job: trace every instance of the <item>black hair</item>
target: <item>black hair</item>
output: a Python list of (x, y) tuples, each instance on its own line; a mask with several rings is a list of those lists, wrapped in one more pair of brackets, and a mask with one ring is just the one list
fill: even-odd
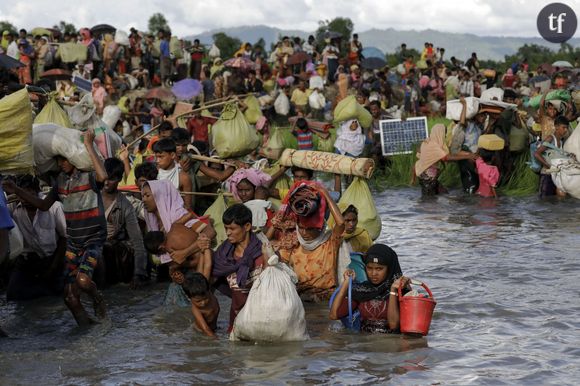
[(156, 180), (158, 175), (158, 170), (155, 164), (151, 162), (144, 162), (135, 167), (135, 172), (134, 172), (136, 180), (141, 178), (142, 177), (146, 178), (146, 180)]
[(233, 223), (240, 226), (243, 226), (249, 223), (250, 225), (252, 222), (252, 213), (250, 209), (243, 204), (235, 204), (227, 209), (224, 213), (222, 217), (223, 225), (229, 225)]
[(194, 39), (194, 43), (200, 43), (200, 40), (198, 39)]
[(358, 217), (358, 210), (355, 206), (351, 204), (342, 212), (343, 217), (344, 216), (349, 213), (353, 213), (354, 214)]
[(152, 254), (159, 254), (160, 252), (159, 250), (161, 246), (165, 241), (165, 234), (161, 231), (150, 231), (144, 234), (143, 240), (144, 244), (147, 251)]
[(554, 120), (554, 126), (563, 125), (567, 126), (569, 125), (569, 121), (565, 116), (561, 115), (558, 115)]
[(104, 162), (104, 167), (110, 180), (122, 180), (124, 172), (124, 164), (120, 159), (116, 158), (107, 158)]
[(296, 120), (296, 125), (299, 129), (304, 130), (306, 130), (308, 127), (308, 123), (306, 119), (302, 117), (301, 117)]
[(176, 152), (176, 146), (175, 141), (171, 138), (163, 138), (159, 140), (153, 145), (153, 152), (156, 153), (160, 153), (165, 152), (169, 153)]
[(139, 142), (138, 149), (141, 153), (142, 152), (146, 149), (149, 144), (149, 140), (145, 138), (144, 138)]
[(23, 189), (28, 189), (32, 190), (37, 193), (40, 192), (40, 186), (39, 181), (36, 177), (29, 174), (28, 174), (21, 176), (18, 180), (18, 186)]
[(380, 108), (381, 106), (380, 102), (378, 100), (374, 100), (370, 102), (369, 105), (369, 106), (373, 106), (374, 105)]
[(201, 154), (202, 155), (208, 155), (209, 153), (209, 147), (207, 142), (201, 141), (197, 141), (195, 139), (192, 143), (192, 144)]
[(190, 298), (198, 296), (206, 296), (209, 292), (209, 283), (203, 274), (189, 270), (184, 275), (184, 280), (182, 284), (182, 287), (186, 295)]
[(178, 127), (178, 128), (173, 129), (172, 133), (171, 138), (176, 144), (179, 143), (187, 142), (189, 144), (191, 136), (188, 130), (183, 128)]
[(494, 157), (495, 153), (494, 151), (487, 150), (482, 148), (478, 148), (478, 153), (481, 157), (485, 163), (491, 163)]
[(256, 71), (252, 69), (248, 71), (248, 75), (252, 74), (250, 75), (256, 75)]
[(297, 166), (292, 166), (291, 168), (291, 172), (294, 174), (299, 171), (303, 171), (308, 174), (309, 179), (312, 179), (314, 176), (314, 171), (309, 169), (302, 168)]
[(164, 131), (172, 131), (173, 129), (173, 125), (168, 121), (163, 121), (159, 126), (159, 128), (158, 129), (160, 133)]
[(354, 39), (355, 38), (358, 38), (358, 34), (356, 33), (352, 35)]

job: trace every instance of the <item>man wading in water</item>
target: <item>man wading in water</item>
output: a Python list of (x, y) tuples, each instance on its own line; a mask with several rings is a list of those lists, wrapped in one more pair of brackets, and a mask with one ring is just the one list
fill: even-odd
[(62, 202), (66, 220), (67, 230), (67, 246), (65, 267), (65, 303), (72, 313), (79, 326), (87, 326), (92, 322), (81, 303), (80, 298), (81, 291), (87, 293), (92, 299), (96, 316), (103, 319), (106, 315), (106, 309), (103, 297), (92, 280), (93, 271), (102, 257), (102, 251), (106, 236), (106, 222), (100, 190), (107, 178), (107, 174), (101, 161), (98, 157), (93, 144), (95, 134), (91, 129), (84, 133), (84, 145), (96, 172), (84, 172), (79, 170), (65, 158), (57, 156), (57, 162), (61, 172), (57, 178), (57, 183), (45, 198), (35, 196), (18, 187), (11, 181), (4, 182), (3, 187), (8, 194), (16, 194), (22, 199), (38, 209), (46, 211), (58, 200)]

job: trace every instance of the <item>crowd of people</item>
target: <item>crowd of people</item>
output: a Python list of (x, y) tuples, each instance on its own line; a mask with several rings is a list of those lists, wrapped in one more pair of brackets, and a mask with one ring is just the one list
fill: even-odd
[[(335, 175), (333, 190), (316, 180), (314, 171), (299, 166), (285, 167), (274, 163), (281, 153), (271, 154), (277, 126), (291, 122), (297, 150), (321, 150), (352, 158), (371, 157), (379, 167), (391, 161), (382, 151), (380, 120), (412, 116), (444, 117), (450, 102), (459, 105), (448, 126), (437, 124), (418, 149), (413, 175), (427, 196), (446, 191), (439, 181), (442, 162), (458, 162), (464, 192), (485, 197), (496, 196), (496, 188), (511, 177), (517, 156), (528, 153), (537, 136), (541, 140), (532, 155), (541, 165), (540, 189), (542, 196), (561, 194), (552, 181), (546, 149), (560, 149), (578, 117), (578, 85), (573, 71), (529, 68), (524, 57), (504, 74), (480, 67), (476, 52), (463, 63), (454, 57), (447, 62), (444, 49), (427, 42), (419, 58), (409, 55), (404, 43), (398, 51), (400, 65), (392, 68), (363, 56), (363, 45), (355, 33), (347, 43), (334, 34), (318, 40), (283, 37), (269, 55), (263, 47), (244, 42), (233, 58), (222, 58), (216, 45), (207, 50), (197, 39), (191, 45), (160, 30), (156, 36), (131, 29), (130, 34), (112, 31), (96, 34), (84, 27), (77, 35), (32, 36), (25, 30), (3, 32), (1, 48), (23, 66), (2, 72), (2, 94), (9, 94), (23, 85), (35, 85), (48, 89), (63, 106), (78, 104), (84, 94), (90, 95), (96, 116), (105, 118), (107, 107), (115, 106), (122, 112), (111, 128), (124, 145), (105, 158), (94, 149), (95, 130), (84, 131), (83, 142), (94, 171), (81, 170), (63, 154), (56, 156), (58, 173), (4, 179), (2, 186), (11, 203), (0, 193), (0, 256), (9, 255), (8, 233), (16, 224), (23, 236), (22, 254), (3, 264), (8, 300), (24, 300), (46, 295), (64, 294), (65, 303), (80, 326), (94, 322), (80, 301), (81, 293), (91, 297), (96, 318), (106, 317), (106, 301), (101, 289), (124, 282), (137, 289), (153, 280), (170, 281), (175, 303), (190, 305), (198, 330), (215, 337), (219, 307), (214, 288), (231, 298), (228, 330), (245, 303), (252, 286), (274, 253), (298, 276), (297, 291), (305, 301), (325, 302), (338, 289), (330, 310), (331, 320), (347, 315), (347, 283), (356, 273), (339, 265), (354, 253), (362, 253), (367, 276), (353, 287), (353, 306), (361, 311), (363, 330), (373, 332), (399, 331), (398, 288), (409, 289), (409, 279), (403, 275), (396, 252), (384, 244), (374, 244), (369, 232), (357, 224), (362, 202), (343, 203), (340, 196), (353, 177)], [(239, 157), (216, 157), (212, 129), (225, 102), (244, 114), (259, 142)], [(195, 111), (183, 119), (174, 112), (176, 97), (146, 94), (155, 87), (166, 89), (187, 78), (199, 81), (200, 91), (182, 102)], [(336, 106), (353, 96), (362, 111), (330, 128)], [(42, 77), (50, 69), (69, 70), (71, 77)], [(65, 47), (81, 48), (82, 59), (70, 61)], [(34, 95), (38, 112), (48, 101), (42, 93)], [(75, 78), (91, 81), (91, 90), (83, 90)], [(537, 108), (529, 105), (536, 95), (540, 100)], [(235, 142), (245, 142), (245, 138), (229, 138)]]

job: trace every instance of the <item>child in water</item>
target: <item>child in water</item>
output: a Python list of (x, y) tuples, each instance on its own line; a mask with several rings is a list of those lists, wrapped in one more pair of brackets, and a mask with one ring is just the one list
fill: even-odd
[(498, 168), (492, 164), (492, 160), (494, 152), (480, 148), (477, 153), (481, 156), (476, 159), (476, 167), (479, 178), (479, 187), (476, 192), (479, 195), (483, 197), (497, 197), (495, 189), (499, 180), (500, 176)]
[(216, 338), (215, 332), (217, 328), (217, 321), (220, 309), (216, 296), (210, 291), (208, 279), (200, 273), (189, 271), (184, 277), (182, 287), (189, 298), (191, 302), (191, 310), (194, 317), (195, 326), (199, 331), (212, 338)]

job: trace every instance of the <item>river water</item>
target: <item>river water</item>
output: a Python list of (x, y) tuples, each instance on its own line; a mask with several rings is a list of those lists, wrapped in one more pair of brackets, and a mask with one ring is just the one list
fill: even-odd
[(120, 286), (105, 291), (111, 320), (86, 331), (79, 330), (59, 298), (46, 298), (22, 304), (1, 304), (0, 322), (12, 337), (0, 339), (0, 385), (33, 384), (43, 385), (62, 384), (213, 384), (222, 383), (273, 384), (318, 384), (322, 383), (420, 385), (576, 384), (580, 378), (580, 259), (580, 202), (572, 199), (540, 202), (536, 197), (487, 199), (464, 197), (457, 193), (423, 201), (417, 188), (378, 192), (375, 197), (383, 220), (382, 240), (398, 251), (404, 273), (427, 283), (438, 302), (429, 334), (425, 339), (394, 336), (366, 336), (341, 331), (340, 325), (328, 320), (326, 306), (307, 304), (306, 309), (310, 341), (284, 344), (230, 343), (226, 338), (228, 301), (221, 297), (220, 340), (214, 341), (192, 332), (190, 310), (163, 308), (162, 303), (166, 284), (157, 284), (136, 292)]

